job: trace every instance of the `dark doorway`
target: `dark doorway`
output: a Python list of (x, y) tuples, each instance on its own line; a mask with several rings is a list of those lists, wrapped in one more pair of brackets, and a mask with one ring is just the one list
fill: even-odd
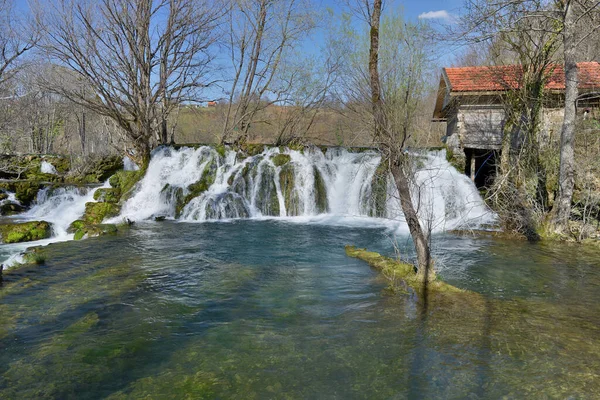
[(488, 187), (491, 185), (496, 174), (496, 162), (499, 160), (500, 150), (464, 148), (466, 158), (465, 167), (465, 174), (473, 180), (477, 188)]

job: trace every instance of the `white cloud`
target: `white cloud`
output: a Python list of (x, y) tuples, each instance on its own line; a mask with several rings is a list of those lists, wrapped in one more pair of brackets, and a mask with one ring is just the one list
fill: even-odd
[(450, 21), (454, 20), (455, 17), (451, 14), (445, 10), (439, 10), (437, 11), (430, 11), (422, 13), (417, 17), (420, 19), (444, 19)]

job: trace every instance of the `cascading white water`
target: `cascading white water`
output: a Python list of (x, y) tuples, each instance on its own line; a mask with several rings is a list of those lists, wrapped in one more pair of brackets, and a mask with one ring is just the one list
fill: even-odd
[[(23, 262), (21, 252), (28, 247), (36, 245), (45, 245), (57, 242), (71, 240), (74, 235), (67, 232), (69, 225), (84, 214), (86, 202), (94, 202), (94, 194), (97, 188), (69, 186), (69, 187), (44, 188), (38, 192), (36, 201), (32, 208), (26, 212), (9, 218), (21, 222), (42, 220), (52, 224), (52, 238), (37, 241), (2, 245), (2, 251), (0, 251), (0, 260), (7, 267)], [(109, 187), (108, 181), (101, 187)], [(9, 198), (15, 198), (12, 193)]]
[[(118, 219), (144, 220), (158, 216), (163, 216), (184, 221), (200, 221), (239, 218), (292, 217), (304, 220), (333, 220), (377, 217), (396, 221), (400, 230), (405, 228), (396, 188), (391, 177), (375, 173), (382, 158), (376, 151), (352, 152), (342, 148), (330, 148), (324, 154), (318, 147), (299, 151), (287, 149), (270, 148), (255, 156), (248, 156), (229, 150), (220, 155), (214, 148), (204, 146), (196, 149), (190, 148), (175, 149), (163, 147), (154, 152), (146, 175), (138, 185), (137, 192), (124, 206)], [(446, 161), (444, 150), (414, 156), (420, 167), (415, 174), (414, 199), (421, 220), (435, 231), (475, 226), (492, 222), (495, 216), (485, 205), (469, 178), (458, 172)]]
[[(69, 225), (83, 215), (85, 210), (85, 203), (94, 201), (93, 197), (95, 192), (98, 188), (79, 187), (74, 186), (70, 187), (44, 188), (38, 193), (35, 205), (25, 213), (17, 216), (21, 220), (43, 220), (52, 224), (53, 232), (53, 237), (58, 240), (65, 240), (71, 237), (67, 232)], [(107, 183), (101, 187), (110, 187)]]

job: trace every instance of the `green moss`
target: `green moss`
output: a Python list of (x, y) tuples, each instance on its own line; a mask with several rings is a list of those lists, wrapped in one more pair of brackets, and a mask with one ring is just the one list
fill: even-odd
[(99, 202), (112, 203), (118, 203), (120, 199), (121, 192), (120, 188), (101, 188), (96, 190), (94, 194), (94, 200)]
[(315, 196), (317, 211), (319, 213), (327, 213), (329, 210), (328, 204), (327, 193), (325, 182), (320, 172), (316, 166), (313, 167)]
[(272, 155), (271, 160), (276, 167), (280, 167), (290, 162), (291, 161), (291, 157), (287, 154), (283, 154), (279, 153), (280, 154)]
[[(362, 260), (366, 262), (372, 267), (378, 270), (395, 286), (402, 282), (418, 292), (423, 291), (423, 283), (419, 280), (415, 266), (411, 264), (380, 255), (379, 253), (373, 252), (347, 245), (344, 250), (348, 256)], [(438, 279), (427, 283), (427, 288), (429, 291), (443, 293), (465, 293), (465, 291), (448, 284)]]
[(137, 171), (126, 171), (122, 170), (118, 171), (110, 178), (109, 182), (112, 187), (120, 190), (120, 196), (119, 200), (121, 203), (128, 199), (132, 195), (135, 185), (144, 177), (145, 170), (141, 169)]
[(369, 210), (370, 216), (382, 218), (387, 216), (387, 188), (389, 172), (386, 160), (382, 160), (378, 166), (372, 179), (371, 186), (372, 206)]
[(294, 216), (299, 215), (300, 212), (299, 207), (300, 203), (297, 192), (295, 190), (295, 170), (292, 163), (287, 163), (281, 169), (279, 175), (279, 179), (281, 191), (284, 198), (284, 202), (288, 216)]
[(265, 149), (265, 145), (261, 144), (252, 144), (246, 143), (240, 147), (240, 150), (247, 154), (249, 156), (255, 156), (262, 153)]
[(84, 221), (90, 224), (97, 224), (101, 223), (104, 219), (116, 216), (119, 214), (120, 208), (118, 205), (111, 203), (106, 203), (88, 202), (85, 206), (85, 212), (83, 218)]
[(74, 181), (80, 181), (86, 183), (102, 183), (123, 168), (123, 162), (121, 156), (107, 156), (92, 162), (83, 175), (76, 177)]
[(175, 194), (177, 196), (176, 205), (176, 216), (179, 216), (185, 206), (193, 199), (199, 196), (210, 188), (216, 179), (217, 165), (216, 161), (213, 158), (206, 166), (199, 180), (187, 187), (188, 194), (183, 198), (183, 191), (179, 188), (179, 192)]
[(225, 145), (218, 145), (214, 146), (215, 151), (219, 154), (220, 157), (225, 158), (227, 149)]
[(38, 246), (40, 247), (31, 247), (26, 250), (22, 255), (23, 263), (21, 264), (28, 265), (43, 265), (46, 260), (45, 247)]
[(51, 237), (51, 227), (49, 223), (45, 221), (30, 221), (30, 222), (7, 224), (0, 224), (0, 233), (3, 243), (15, 243), (33, 241), (45, 239)]
[(15, 185), (15, 196), (22, 204), (27, 205), (31, 204), (36, 198), (39, 191), (42, 187), (40, 184), (32, 182), (21, 182)]
[(455, 153), (451, 148), (447, 147), (446, 148), (446, 158), (449, 163), (458, 171), (462, 173), (464, 173), (465, 169), (466, 158), (464, 154), (465, 153)]

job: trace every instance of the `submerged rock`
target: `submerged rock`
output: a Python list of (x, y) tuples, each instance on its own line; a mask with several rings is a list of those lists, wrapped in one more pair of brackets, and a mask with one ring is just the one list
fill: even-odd
[(18, 223), (0, 224), (0, 234), (3, 243), (16, 243), (40, 240), (49, 238), (52, 232), (51, 225), (45, 221), (29, 221), (31, 222)]
[(105, 235), (110, 234), (116, 234), (118, 230), (115, 224), (91, 224), (83, 220), (76, 220), (69, 226), (68, 233), (74, 233), (74, 240), (80, 240), (86, 237), (93, 237)]

